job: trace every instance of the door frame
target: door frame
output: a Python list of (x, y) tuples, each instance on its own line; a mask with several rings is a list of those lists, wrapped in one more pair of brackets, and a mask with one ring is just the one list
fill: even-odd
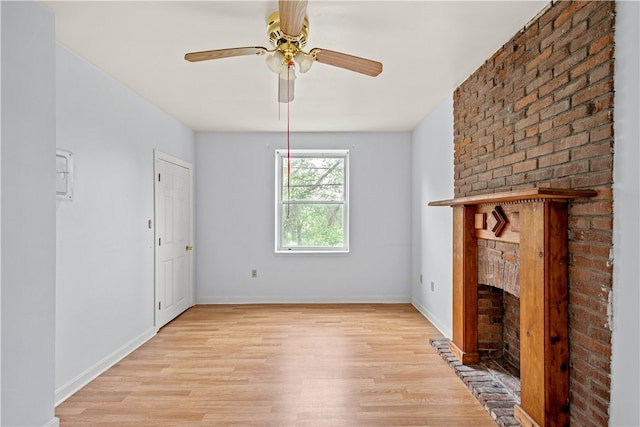
[(153, 222), (154, 238), (153, 246), (154, 248), (154, 283), (153, 320), (154, 326), (158, 329), (157, 324), (158, 312), (157, 314), (158, 298), (159, 293), (158, 286), (157, 270), (158, 264), (158, 226), (157, 222), (158, 216), (158, 202), (157, 198), (158, 186), (158, 161), (162, 160), (176, 165), (188, 169), (189, 173), (189, 208), (190, 212), (189, 219), (189, 240), (193, 249), (188, 253), (189, 282), (191, 282), (187, 285), (191, 287), (191, 301), (189, 301), (189, 307), (195, 306), (194, 254), (197, 249), (194, 244), (195, 207), (194, 192), (193, 163), (168, 154), (154, 148), (153, 172), (154, 218)]

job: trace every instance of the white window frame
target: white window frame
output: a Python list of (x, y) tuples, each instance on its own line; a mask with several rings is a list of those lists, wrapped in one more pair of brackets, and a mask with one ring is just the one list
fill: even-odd
[[(349, 149), (298, 149), (294, 150), (278, 149), (275, 154), (275, 253), (349, 253)], [(282, 171), (283, 162), (287, 162), (288, 154), (291, 158), (298, 157), (323, 157), (344, 158), (344, 189), (343, 214), (342, 222), (343, 224), (343, 245), (340, 247), (321, 247), (313, 246), (297, 247), (283, 246), (281, 229), (283, 212), (287, 203), (297, 204), (297, 201), (289, 201), (283, 200), (282, 196), (286, 192), (281, 188), (284, 184), (281, 171)], [(337, 201), (325, 202), (335, 204)]]

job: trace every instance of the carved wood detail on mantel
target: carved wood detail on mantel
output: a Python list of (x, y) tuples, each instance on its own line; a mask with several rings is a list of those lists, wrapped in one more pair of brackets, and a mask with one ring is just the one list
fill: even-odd
[(453, 206), (453, 336), (449, 347), (463, 364), (477, 363), (479, 359), (477, 337), (478, 331), (477, 284), (477, 238), (518, 243), (520, 247), (520, 303), (521, 403), (513, 412), (522, 425), (533, 426), (568, 425), (569, 379), (568, 335), (567, 210), (566, 202), (572, 199), (594, 197), (597, 191), (542, 188), (532, 188), (431, 202), (429, 206)]

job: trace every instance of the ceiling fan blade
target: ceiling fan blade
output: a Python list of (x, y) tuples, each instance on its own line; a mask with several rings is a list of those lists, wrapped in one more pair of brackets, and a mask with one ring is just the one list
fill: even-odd
[(318, 62), (346, 69), (374, 77), (378, 75), (382, 72), (383, 65), (379, 62), (351, 55), (319, 48), (313, 48), (310, 52), (314, 59)]
[(279, 6), (280, 28), (282, 32), (291, 37), (297, 37), (302, 31), (305, 15), (306, 17), (306, 12), (308, 0), (279, 0)]
[(267, 53), (267, 49), (263, 47), (243, 47), (239, 48), (234, 48), (222, 49), (198, 52), (193, 52), (185, 54), (185, 60), (192, 62), (194, 62), (239, 56), (252, 55), (261, 55)]

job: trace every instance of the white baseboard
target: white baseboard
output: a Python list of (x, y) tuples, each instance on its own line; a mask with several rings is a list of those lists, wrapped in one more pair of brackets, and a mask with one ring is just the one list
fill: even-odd
[[(137, 337), (133, 340), (116, 350), (62, 386), (56, 389), (55, 396), (55, 406), (57, 406), (86, 385), (125, 357), (150, 339), (157, 334), (157, 329), (153, 327)], [(56, 426), (60, 424), (50, 424)]]
[(437, 317), (425, 307), (419, 303), (415, 299), (411, 299), (411, 304), (428, 320), (442, 333), (445, 337), (450, 338), (452, 337), (452, 330), (448, 327)]
[(60, 426), (60, 422), (59, 418), (55, 417), (48, 422), (43, 426), (46, 427), (58, 427)]
[(385, 296), (377, 297), (367, 296), (365, 297), (333, 297), (329, 298), (325, 297), (229, 297), (196, 297), (196, 304), (202, 305), (219, 304), (320, 304), (324, 303), (335, 304), (377, 303), (378, 304), (407, 303), (411, 302), (409, 296), (392, 296), (394, 297)]

